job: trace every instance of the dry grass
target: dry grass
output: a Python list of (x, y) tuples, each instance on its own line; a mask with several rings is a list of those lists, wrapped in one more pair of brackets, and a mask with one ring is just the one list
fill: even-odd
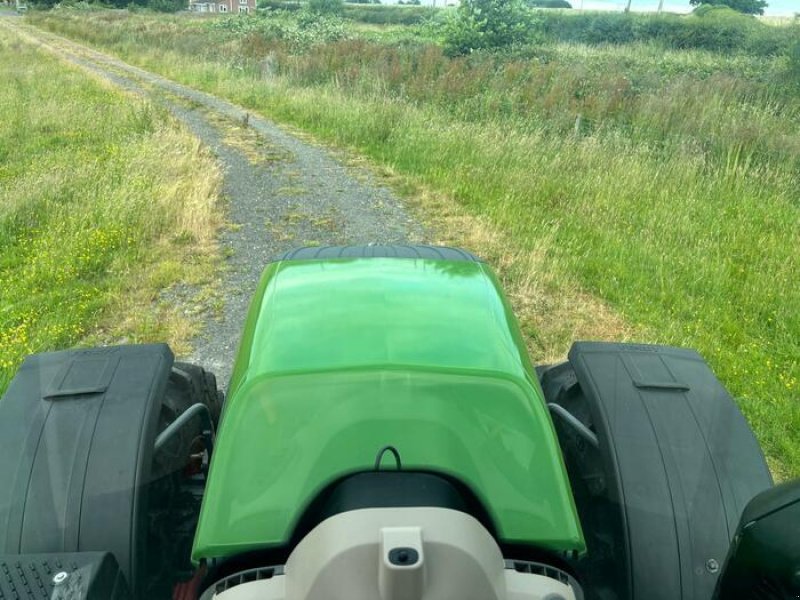
[[(158, 164), (134, 163), (130, 167), (137, 172), (158, 172), (160, 191), (154, 210), (173, 226), (170, 231), (153, 242), (141, 264), (127, 274), (122, 288), (110, 298), (109, 306), (96, 330), (81, 343), (87, 345), (162, 341), (168, 343), (178, 356), (191, 352), (190, 340), (199, 332), (200, 324), (196, 317), (200, 314), (213, 311), (218, 293), (217, 284), (220, 265), (216, 234), (222, 223), (218, 202), (221, 193), (222, 173), (208, 149), (184, 130), (181, 135), (163, 142), (161, 155), (147, 157)], [(179, 298), (164, 291), (177, 286), (191, 289), (192, 293)]]
[(240, 120), (234, 120), (209, 110), (202, 110), (207, 121), (214, 125), (222, 137), (225, 144), (238, 150), (247, 158), (251, 165), (255, 166), (278, 162), (287, 161), (292, 158), (290, 153), (286, 150), (270, 144), (263, 135), (255, 131), (249, 124), (250, 115), (244, 112)]
[[(215, 234), (221, 220), (217, 203), (222, 175), (210, 153), (161, 109), (67, 63), (60, 53), (17, 32), (11, 25), (0, 25), (0, 140), (0, 287), (0, 392), (5, 388), (25, 354), (96, 343), (169, 341), (178, 352), (187, 351), (189, 338), (196, 330), (196, 311), (209, 310), (214, 296), (208, 291), (218, 266)], [(180, 286), (192, 291), (179, 303), (169, 302), (170, 291)]]
[(435, 243), (471, 249), (491, 264), (498, 274), (520, 324), (532, 360), (536, 363), (551, 363), (564, 360), (572, 342), (581, 339), (623, 341), (634, 337), (641, 341), (643, 336), (641, 331), (636, 332), (604, 302), (583, 290), (553, 255), (552, 246), (554, 242), (552, 238), (538, 239), (533, 249), (521, 249), (513, 247), (501, 231), (486, 218), (467, 211), (453, 200), (429, 190), (417, 190), (409, 195), (407, 182), (405, 186), (408, 197), (435, 236)]

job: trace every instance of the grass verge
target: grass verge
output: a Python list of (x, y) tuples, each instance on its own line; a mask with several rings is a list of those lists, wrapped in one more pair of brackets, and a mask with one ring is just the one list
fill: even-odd
[(219, 52), (195, 52), (206, 35), (193, 20), (62, 15), (37, 18), (36, 23), (113, 51), (125, 59), (360, 152), (425, 193), (420, 196), (428, 211), (448, 211), (451, 224), (466, 216), (478, 225), (472, 238), (463, 231), (445, 235), (496, 259), (515, 298), (536, 359), (562, 355), (575, 337), (633, 338), (698, 348), (740, 403), (779, 478), (800, 475), (800, 401), (800, 289), (795, 285), (800, 268), (800, 177), (798, 173), (800, 105), (779, 77), (783, 63), (777, 59), (753, 70), (756, 59), (697, 52), (657, 52), (649, 47), (599, 48), (556, 46), (546, 49), (547, 61), (471, 57), (448, 60), (432, 46), (389, 48), (351, 40), (316, 45), (311, 52), (292, 53), (264, 38), (228, 38)]
[(0, 387), (2, 393), (26, 354), (83, 344), (167, 341), (180, 353), (195, 327), (186, 313), (161, 300), (161, 292), (179, 282), (197, 287), (209, 283), (216, 261), (215, 231), (220, 219), (216, 206), (220, 174), (212, 156), (162, 111), (143, 100), (124, 94), (35, 48), (4, 26), (0, 26), (0, 271)]

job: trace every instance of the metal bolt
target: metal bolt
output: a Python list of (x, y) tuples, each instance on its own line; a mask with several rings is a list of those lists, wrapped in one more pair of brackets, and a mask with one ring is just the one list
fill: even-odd
[(718, 572), (719, 570), (719, 564), (716, 560), (712, 558), (713, 559), (708, 559), (705, 565), (708, 572), (713, 574)]
[(58, 585), (64, 582), (69, 576), (67, 572), (61, 571), (54, 575), (53, 579), (53, 583), (57, 585)]

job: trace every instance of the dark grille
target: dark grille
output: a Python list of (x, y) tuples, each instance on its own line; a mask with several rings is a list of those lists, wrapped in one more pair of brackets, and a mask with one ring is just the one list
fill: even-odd
[(572, 585), (570, 576), (565, 572), (552, 566), (534, 562), (513, 560), (505, 560), (506, 569), (511, 569), (521, 573), (533, 574), (548, 577), (566, 585)]
[(269, 567), (257, 568), (239, 572), (229, 576), (215, 583), (214, 586), (215, 593), (218, 594), (244, 583), (268, 579), (279, 575), (283, 575), (284, 571), (284, 566)]

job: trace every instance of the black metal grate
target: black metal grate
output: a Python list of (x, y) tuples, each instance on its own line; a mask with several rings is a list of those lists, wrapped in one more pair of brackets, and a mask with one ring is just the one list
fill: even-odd
[(283, 575), (284, 571), (284, 566), (268, 567), (256, 568), (236, 573), (225, 578), (215, 583), (214, 587), (216, 595), (225, 591), (242, 584), (256, 581), (270, 579), (275, 576)]
[(571, 578), (567, 573), (559, 569), (546, 564), (527, 561), (511, 560), (505, 560), (506, 569), (511, 569), (521, 573), (533, 574), (548, 577), (566, 585), (571, 585)]

